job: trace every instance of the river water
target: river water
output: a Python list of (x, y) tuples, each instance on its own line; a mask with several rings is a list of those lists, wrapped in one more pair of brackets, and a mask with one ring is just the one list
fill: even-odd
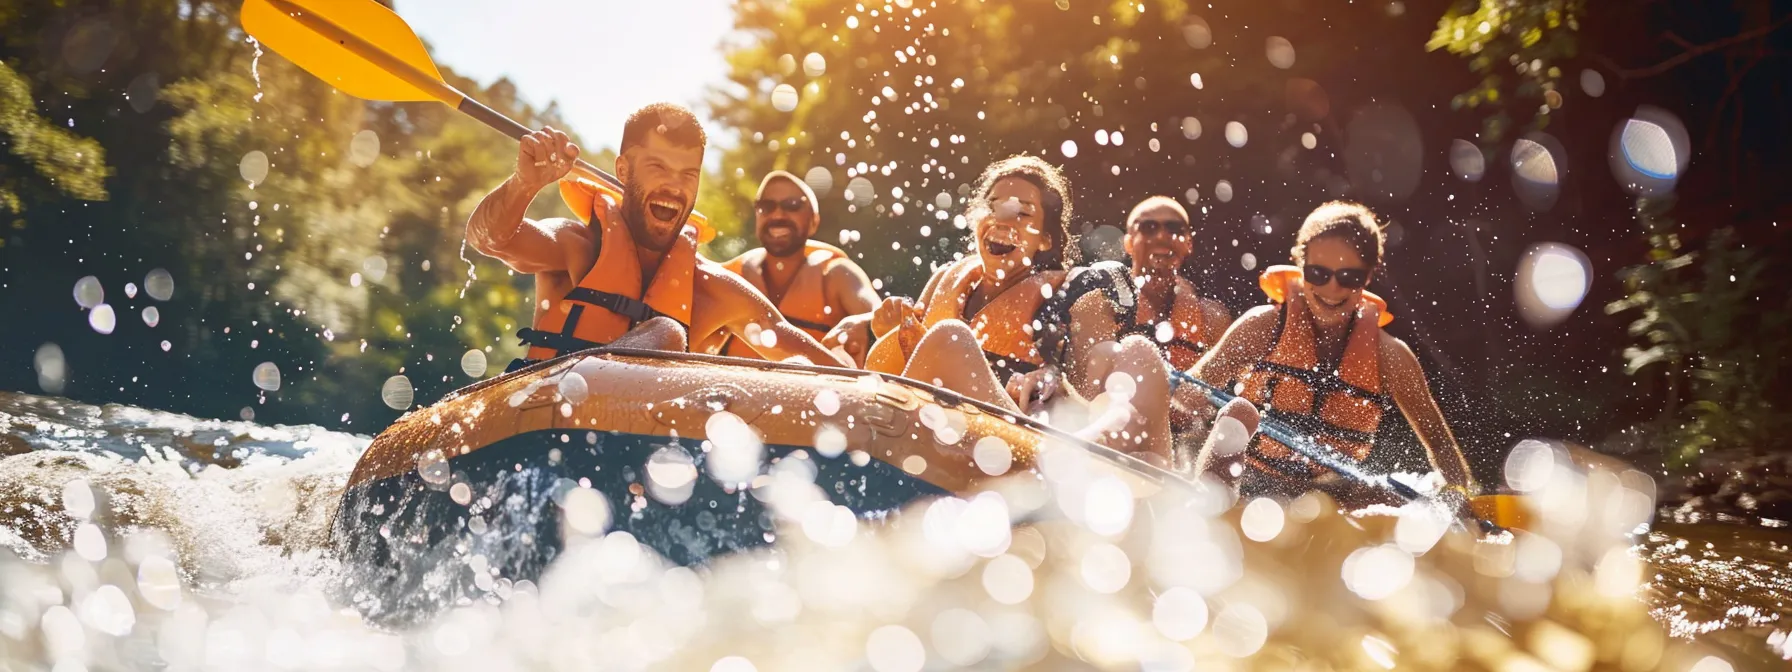
[(1329, 669), (1783, 669), (1791, 658), (1792, 536), (1772, 522), (1647, 522), (1652, 508), (1639, 474), (1579, 473), (1550, 458), (1518, 466), (1544, 511), (1534, 533), (1479, 543), (1421, 506), (1342, 517), (1318, 497), (1234, 506), (1215, 492), (1177, 500), (1113, 498), (1113, 483), (1059, 476), (1011, 480), (988, 495), (924, 502), (893, 522), (788, 519), (773, 546), (688, 569), (663, 562), (624, 532), (579, 537), (537, 583), (487, 576), (478, 556), (467, 567), (487, 591), (422, 624), (395, 631), (365, 622), (342, 593), (346, 570), (331, 554), (328, 530), (348, 475), (370, 438), (309, 427), (267, 426), (0, 392), (0, 669), (857, 669)]

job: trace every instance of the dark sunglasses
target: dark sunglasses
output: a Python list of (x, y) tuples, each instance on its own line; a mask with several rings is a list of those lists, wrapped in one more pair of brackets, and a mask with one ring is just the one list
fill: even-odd
[(1344, 288), (1353, 290), (1363, 288), (1369, 280), (1370, 269), (1355, 268), (1333, 269), (1308, 263), (1303, 265), (1303, 277), (1307, 284), (1317, 287), (1326, 285), (1335, 277), (1339, 285)]
[(807, 198), (799, 197), (791, 197), (782, 200), (762, 199), (755, 202), (755, 209), (760, 214), (771, 214), (781, 208), (784, 212), (795, 213), (804, 211), (808, 206)]
[(1161, 229), (1173, 236), (1186, 234), (1188, 230), (1188, 224), (1180, 220), (1162, 220), (1142, 219), (1135, 222), (1135, 226), (1141, 234), (1148, 236), (1155, 235)]

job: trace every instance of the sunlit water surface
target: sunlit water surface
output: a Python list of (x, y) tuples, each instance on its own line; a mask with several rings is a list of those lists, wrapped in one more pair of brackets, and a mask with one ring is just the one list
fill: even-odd
[(789, 518), (772, 548), (727, 557), (695, 570), (663, 563), (623, 532), (576, 538), (539, 583), (480, 576), (485, 593), (407, 631), (367, 625), (341, 594), (345, 570), (329, 551), (329, 525), (350, 470), (370, 439), (311, 427), (270, 427), (11, 393), (0, 394), (0, 669), (643, 669), (870, 669), (885, 672), (956, 668), (1263, 669), (1308, 665), (1305, 669), (1775, 669), (1792, 656), (1783, 618), (1792, 589), (1792, 535), (1766, 526), (1667, 523), (1633, 537), (1616, 477), (1557, 469), (1539, 496), (1573, 515), (1546, 514), (1538, 533), (1489, 544), (1443, 528), (1435, 514), (1418, 507), (1353, 517), (1335, 515), (1320, 498), (1232, 506), (1215, 493), (1131, 501), (1109, 497), (1116, 484), (1075, 475), (1011, 480), (990, 495), (922, 503), (890, 524)]

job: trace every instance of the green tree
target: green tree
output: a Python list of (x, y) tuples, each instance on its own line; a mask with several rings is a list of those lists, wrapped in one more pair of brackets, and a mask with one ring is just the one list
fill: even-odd
[(1686, 468), (1702, 454), (1715, 450), (1760, 451), (1791, 448), (1792, 419), (1774, 405), (1792, 397), (1792, 351), (1783, 335), (1792, 327), (1792, 294), (1765, 282), (1772, 256), (1740, 244), (1733, 228), (1719, 228), (1696, 250), (1682, 239), (1686, 229), (1668, 215), (1673, 199), (1639, 199), (1636, 217), (1649, 243), (1646, 262), (1625, 269), (1622, 276), (1629, 295), (1606, 306), (1607, 313), (1634, 315), (1629, 330), (1637, 342), (1622, 352), (1628, 374), (1660, 376), (1665, 385), (1664, 403), (1653, 428), (1661, 440), (1664, 462), (1671, 468)]
[[(35, 111), (29, 83), (4, 62), (0, 62), (0, 137), (4, 138), (9, 153), (0, 163), (0, 217), (6, 217), (11, 228), (23, 228), (25, 222), (17, 217), (27, 200), (49, 200), (58, 195), (93, 201), (107, 198), (104, 181), (111, 173), (104, 160), (104, 152), (97, 142), (56, 126)], [(0, 247), (5, 247), (5, 230), (0, 228)]]

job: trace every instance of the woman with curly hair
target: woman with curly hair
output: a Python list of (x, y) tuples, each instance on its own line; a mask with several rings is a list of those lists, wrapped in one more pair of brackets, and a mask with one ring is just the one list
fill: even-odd
[[(1097, 387), (1117, 387), (1093, 410), (1096, 420), (1078, 435), (1167, 466), (1169, 448), (1167, 370), (1153, 345), (1138, 337), (1104, 348), (1068, 348), (1077, 337), (1076, 320), (1053, 319), (1049, 300), (1061, 290), (1078, 248), (1070, 232), (1072, 207), (1068, 182), (1057, 168), (1035, 156), (1019, 155), (990, 164), (979, 179), (966, 218), (973, 223), (975, 253), (936, 271), (917, 299), (890, 296), (871, 314), (871, 331), (878, 339), (866, 358), (866, 368), (937, 384), (974, 398), (1020, 412), (1034, 413), (1061, 390), (1072, 389), (1095, 393)], [(1070, 374), (1074, 387), (1065, 387), (1064, 373)], [(843, 342), (832, 333), (825, 342)], [(1130, 382), (1106, 385), (1123, 377)], [(1065, 355), (1072, 350), (1088, 356)], [(845, 323), (836, 330), (855, 328)]]

